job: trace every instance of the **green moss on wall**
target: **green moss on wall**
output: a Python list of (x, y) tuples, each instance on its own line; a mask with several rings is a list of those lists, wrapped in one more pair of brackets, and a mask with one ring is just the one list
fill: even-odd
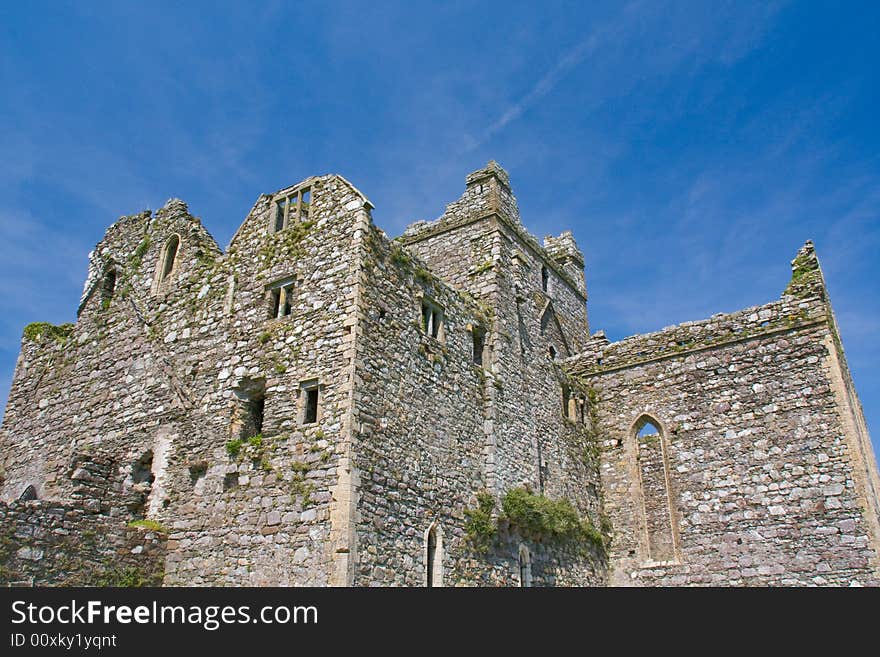
[(59, 344), (64, 344), (70, 336), (75, 328), (74, 324), (68, 323), (59, 325), (55, 325), (45, 322), (34, 322), (26, 326), (23, 332), (23, 336), (30, 341), (35, 342), (50, 339)]

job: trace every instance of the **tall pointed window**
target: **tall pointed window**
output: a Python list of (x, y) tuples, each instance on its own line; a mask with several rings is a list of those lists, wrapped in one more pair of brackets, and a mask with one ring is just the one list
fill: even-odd
[(425, 534), (425, 550), (424, 554), (425, 574), (425, 585), (430, 588), (443, 586), (443, 556), (442, 533), (438, 525), (434, 522)]
[(667, 448), (667, 443), (659, 422), (644, 414), (635, 424), (634, 429), (637, 446), (637, 458), (641, 488), (643, 512), (643, 522), (648, 542), (648, 559), (655, 562), (675, 560), (676, 555), (674, 522), (671, 510), (671, 498), (669, 486), (669, 470)]
[(166, 280), (171, 274), (175, 267), (180, 244), (180, 240), (179, 236), (175, 234), (168, 239), (163, 250), (160, 262), (159, 278), (158, 279), (160, 283)]

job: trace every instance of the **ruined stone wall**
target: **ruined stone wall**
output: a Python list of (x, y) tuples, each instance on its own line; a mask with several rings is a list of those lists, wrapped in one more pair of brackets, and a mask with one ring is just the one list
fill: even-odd
[(0, 503), (0, 585), (25, 586), (156, 586), (162, 583), (164, 563), (164, 535), (157, 530), (126, 525), (126, 520), (94, 512), (81, 502), (63, 503), (39, 500), (24, 502)]
[[(112, 259), (116, 267), (116, 290), (105, 299), (99, 280), (91, 284), (76, 325), (60, 332), (54, 329), (26, 338), (2, 431), (5, 477), (3, 497), (13, 500), (28, 483), (36, 485), (40, 498), (63, 499), (73, 495), (78, 453), (112, 456), (118, 464), (106, 481), (110, 497), (128, 504), (140, 494), (140, 507), (125, 509), (134, 517), (153, 517), (170, 528), (166, 583), (245, 584), (327, 583), (330, 558), (328, 552), (330, 489), (335, 483), (335, 450), (349, 406), (345, 321), (353, 266), (351, 234), (366, 201), (343, 179), (330, 176), (310, 181), (311, 213), (277, 233), (272, 232), (273, 198), (262, 196), (224, 256), (181, 201), (171, 201), (152, 218), (148, 213), (119, 221), (97, 247), (90, 268), (103, 270)], [(243, 401), (257, 386), (266, 398), (262, 436), (245, 435)], [(291, 280), (290, 315), (269, 320), (270, 284), (282, 278)], [(300, 383), (315, 379), (320, 390), (319, 421), (303, 426), (304, 396)], [(162, 277), (168, 244), (174, 234), (180, 242), (173, 268)]]
[[(482, 369), (487, 382), (483, 388), (483, 485), (499, 499), (510, 489), (523, 486), (552, 498), (568, 498), (595, 527), (600, 524), (599, 479), (594, 446), (583, 417), (583, 400), (575, 400), (563, 410), (563, 390), (569, 384), (549, 352), (553, 344), (560, 359), (587, 342), (585, 298), (522, 226), (503, 170), (490, 168), (470, 175), (465, 193), (437, 223), (413, 225), (402, 238), (406, 248), (425, 261), (443, 280), (474, 295), (486, 312), (487, 350)], [(472, 563), (467, 567), (481, 582), (510, 583), (510, 567), (516, 561), (517, 544), (511, 543), (490, 558)], [(593, 554), (574, 575), (571, 568), (573, 556), (569, 555), (557, 583), (599, 581), (601, 568)], [(547, 292), (543, 292), (541, 267), (546, 266)], [(460, 409), (462, 400), (450, 399), (450, 404)], [(552, 570), (544, 555), (548, 574)], [(536, 572), (543, 564), (534, 562)]]
[[(156, 233), (178, 233), (191, 245), (210, 253), (217, 248), (195, 219), (190, 219), (181, 205), (171, 203), (153, 218), (147, 213), (123, 218), (110, 228), (96, 251), (103, 271), (115, 271), (115, 291), (106, 297), (96, 285), (84, 299), (76, 326), (59, 327), (35, 324), (26, 328), (0, 439), (3, 446), (5, 478), (1, 494), (5, 500), (15, 499), (26, 485), (34, 485), (40, 498), (62, 499), (71, 495), (75, 486), (70, 467), (77, 454), (85, 452), (112, 456), (119, 468), (108, 476), (105, 486), (129, 492), (138, 485), (136, 469), (145, 466), (148, 474), (151, 468), (149, 455), (158, 427), (186, 423), (186, 363), (173, 363), (157, 329), (149, 324), (147, 301), (158, 251)], [(180, 258), (174, 275), (197, 277), (192, 259)]]
[[(795, 260), (792, 280), (780, 301), (608, 344), (601, 333), (588, 338), (583, 258), (570, 232), (538, 242), (523, 228), (505, 171), (493, 163), (467, 177), (467, 190), (437, 222), (417, 224), (392, 243), (372, 224), (369, 200), (340, 176), (321, 176), (259, 198), (224, 254), (182, 201), (171, 200), (160, 211), (120, 218), (90, 255), (88, 276), (75, 326), (27, 326), (0, 435), (0, 534), (7, 577), (76, 583), (163, 573), (165, 585), (424, 585), (426, 581), (429, 529), (437, 546), (433, 585), (519, 585), (527, 552), (532, 585), (593, 585), (614, 584), (880, 584), (880, 482), (871, 445), (812, 246), (809, 242)], [(579, 519), (577, 540), (559, 540), (518, 523), (502, 508), (511, 491), (534, 496), (533, 504), (569, 501)], [(489, 541), (474, 541), (472, 512), (487, 500), (494, 503)], [(146, 518), (168, 529), (168, 537), (134, 535), (129, 522)], [(105, 563), (117, 557), (125, 572), (105, 575)], [(31, 485), (40, 501), (12, 503)], [(614, 531), (610, 556), (601, 540), (610, 521)], [(106, 546), (92, 541), (90, 532), (111, 537)], [(660, 430), (637, 435), (649, 421)]]
[[(210, 369), (203, 406), (203, 429), (181, 449), (170, 506), (163, 514), (171, 528), (166, 584), (324, 585), (330, 582), (332, 559), (329, 543), (332, 494), (349, 405), (348, 317), (357, 266), (350, 240), (367, 201), (342, 178), (328, 176), (304, 182), (311, 194), (309, 214), (289, 218), (287, 227), (275, 232), (276, 201), (273, 196), (261, 196), (218, 265), (217, 288), (205, 291), (204, 299), (215, 293), (217, 299), (206, 304), (202, 325), (220, 332), (194, 354)], [(248, 400), (264, 395), (262, 430), (257, 434), (248, 417)], [(289, 314), (273, 317), (272, 287), (284, 282)], [(306, 384), (318, 386), (317, 421), (306, 422)], [(182, 323), (172, 328), (179, 336)]]
[[(854, 468), (856, 443), (847, 428), (835, 390), (837, 342), (820, 278), (813, 290), (761, 306), (612, 343), (595, 339), (592, 350), (568, 363), (571, 372), (590, 391), (602, 441), (602, 481), (606, 509), (614, 528), (611, 583), (641, 585), (779, 585), (878, 583), (875, 500)], [(637, 439), (637, 431), (649, 420), (661, 430), (652, 440)], [(665, 536), (671, 536), (673, 547), (664, 544)], [(666, 494), (671, 508), (663, 510)]]
[[(369, 284), (364, 287), (358, 328), (369, 338), (358, 345), (355, 400), (358, 431), (353, 449), (359, 480), (357, 518), (358, 569), (353, 583), (360, 585), (424, 585), (426, 581), (427, 533), (433, 526), (439, 530), (443, 564), (442, 585), (519, 585), (518, 549), (521, 543), (530, 546), (533, 585), (599, 583), (603, 573), (599, 557), (588, 549), (586, 555), (573, 546), (545, 545), (501, 530), (487, 553), (476, 552), (465, 531), (465, 510), (476, 506), (476, 493), (490, 487), (493, 476), (491, 453), (498, 428), (492, 419), (502, 384), (495, 372), (497, 334), (489, 332), (482, 364), (474, 363), (473, 328), (489, 326), (494, 311), (451, 288), (438, 278), (427, 274), (423, 265), (374, 232), (368, 243), (366, 261)], [(441, 341), (425, 334), (420, 315), (423, 296), (444, 308), (444, 327)], [(527, 478), (505, 480), (505, 489), (528, 481), (538, 491), (536, 454), (530, 441), (516, 441), (529, 468)], [(510, 383), (510, 395), (520, 395), (515, 381)], [(571, 492), (558, 485), (553, 493)], [(584, 476), (574, 467), (571, 478)], [(564, 431), (557, 420), (556, 433)], [(563, 436), (553, 438), (554, 448)], [(586, 497), (580, 489), (577, 500)], [(560, 481), (563, 473), (553, 470)]]
[[(464, 549), (462, 531), (463, 509), (483, 486), (484, 433), (483, 429), (485, 374), (473, 361), (472, 327), (484, 323), (476, 306), (433, 276), (425, 276), (423, 267), (374, 231), (368, 243), (365, 264), (369, 280), (361, 300), (361, 329), (366, 339), (358, 345), (356, 405), (358, 429), (354, 457), (360, 480), (357, 516), (358, 568), (353, 584), (424, 586), (425, 536), (434, 522), (442, 534), (446, 585), (458, 583), (463, 575), (456, 565)], [(422, 322), (422, 298), (427, 298), (443, 309), (442, 333), (438, 340), (425, 332)]]

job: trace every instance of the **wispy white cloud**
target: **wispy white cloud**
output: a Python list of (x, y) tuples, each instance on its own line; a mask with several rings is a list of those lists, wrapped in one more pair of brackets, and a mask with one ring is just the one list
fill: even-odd
[(762, 42), (784, 2), (771, 2), (745, 9), (738, 3), (686, 6), (664, 3), (648, 3), (640, 0), (626, 5), (616, 15), (591, 29), (588, 35), (562, 54), (551, 68), (540, 77), (527, 92), (511, 103), (478, 135), (467, 140), (464, 146), (466, 152), (479, 148), (551, 93), (567, 76), (590, 59), (596, 72), (590, 88), (593, 93), (588, 105), (579, 107), (579, 111), (587, 111), (601, 105), (606, 99), (619, 96), (648, 80), (655, 79), (677, 69), (679, 86), (710, 60), (727, 67), (742, 59)]

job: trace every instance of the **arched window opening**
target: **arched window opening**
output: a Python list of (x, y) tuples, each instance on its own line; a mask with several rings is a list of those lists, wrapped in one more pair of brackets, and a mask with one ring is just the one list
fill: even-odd
[(443, 558), (442, 538), (442, 534), (437, 524), (432, 524), (426, 533), (425, 540), (425, 585), (429, 588), (442, 586), (443, 570), (442, 562)]
[(115, 292), (116, 282), (116, 269), (111, 265), (106, 268), (102, 277), (101, 288), (101, 298), (102, 306), (107, 307)]
[(653, 561), (667, 561), (674, 560), (676, 554), (673, 518), (671, 511), (671, 496), (669, 486), (669, 470), (667, 450), (667, 443), (659, 422), (648, 416), (642, 416), (635, 425), (635, 435), (637, 447), (637, 459), (641, 484), (644, 518), (644, 525), (648, 543), (648, 558)]
[(33, 484), (29, 484), (24, 490), (21, 494), (18, 499), (20, 501), (30, 501), (38, 499), (37, 491)]
[(542, 265), (541, 272), (541, 279), (542, 291), (546, 293), (548, 290), (548, 285), (549, 277), (548, 270), (546, 265)]
[(524, 545), (520, 545), (518, 555), (519, 579), (520, 587), (531, 587), (532, 585), (531, 561), (529, 549)]
[(165, 280), (172, 272), (176, 263), (176, 259), (178, 252), (180, 243), (180, 239), (178, 235), (172, 235), (167, 242), (163, 251), (163, 256), (161, 266), (160, 282)]
[(265, 379), (244, 378), (233, 389), (233, 399), (235, 403), (233, 410), (231, 432), (232, 438), (244, 441), (262, 434), (265, 410)]
[(548, 350), (549, 356), (551, 360), (555, 360), (557, 355), (557, 351), (555, 347), (552, 345), (550, 345)]

